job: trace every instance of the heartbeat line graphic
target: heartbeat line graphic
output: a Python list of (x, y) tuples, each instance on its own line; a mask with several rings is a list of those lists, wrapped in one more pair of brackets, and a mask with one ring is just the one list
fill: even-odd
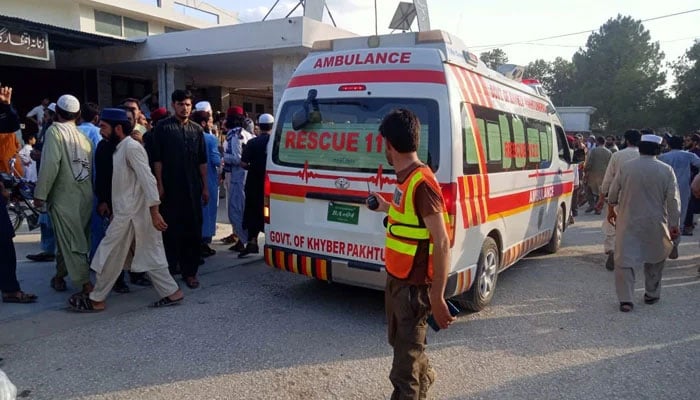
[(396, 179), (384, 175), (383, 171), (383, 167), (380, 163), (376, 175), (367, 177), (348, 177), (337, 175), (318, 173), (309, 169), (308, 161), (306, 161), (303, 169), (295, 172), (279, 171), (268, 171), (268, 173), (273, 175), (296, 176), (305, 183), (308, 184), (310, 180), (318, 179), (335, 180), (339, 178), (345, 178), (349, 181), (360, 182), (367, 182), (376, 186), (381, 190), (386, 184), (395, 184), (397, 183)]

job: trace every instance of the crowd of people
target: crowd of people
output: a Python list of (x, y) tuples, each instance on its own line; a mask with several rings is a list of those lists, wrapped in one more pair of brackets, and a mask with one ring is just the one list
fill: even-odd
[(605, 237), (603, 245), (607, 258), (605, 266), (608, 270), (615, 271), (615, 283), (621, 311), (628, 312), (633, 310), (634, 268), (643, 265), (645, 274), (645, 288), (644, 303), (655, 304), (660, 299), (660, 283), (666, 259), (678, 259), (678, 247), (682, 236), (692, 236), (696, 225), (694, 215), (700, 213), (700, 134), (694, 133), (682, 137), (670, 135), (658, 135), (648, 129), (638, 130), (632, 129), (624, 132), (624, 141), (618, 144), (613, 141), (611, 136), (585, 139), (580, 135), (566, 137), (574, 151), (574, 161), (580, 162), (575, 170), (575, 186), (569, 223), (574, 223), (580, 207), (588, 203), (585, 213), (601, 214), (606, 202), (608, 206), (607, 216), (603, 221), (602, 229)]
[[(257, 239), (263, 229), (264, 181), (267, 145), (274, 120), (270, 114), (260, 114), (258, 126), (239, 106), (230, 107), (223, 118), (215, 122), (211, 104), (204, 100), (194, 104), (190, 91), (175, 90), (171, 97), (172, 116), (164, 106), (144, 113), (139, 99), (127, 98), (117, 107), (100, 109), (95, 103), (82, 103), (70, 94), (62, 95), (54, 104), (47, 98), (25, 116), (37, 124), (39, 133), (24, 135), (22, 145), (14, 133), (20, 130), (20, 117), (11, 105), (12, 88), (2, 87), (0, 91), (0, 160), (0, 172), (20, 175), (34, 184), (33, 204), (40, 212), (41, 252), (27, 256), (31, 261), (56, 261), (56, 273), (50, 280), (50, 287), (59, 292), (67, 291), (67, 276), (78, 291), (67, 300), (72, 310), (83, 312), (103, 311), (109, 291), (130, 292), (126, 277), (135, 285), (152, 286), (160, 296), (153, 308), (177, 304), (185, 297), (173, 277), (179, 275), (189, 288), (199, 288), (198, 269), (215, 251), (210, 246), (216, 234), (219, 188), (225, 182), (229, 219), (234, 231), (223, 239), (239, 257), (259, 253)], [(29, 303), (37, 301), (37, 295), (21, 291), (16, 276), (16, 257), (12, 238), (14, 234), (7, 212), (5, 196), (0, 196), (0, 245), (3, 254), (0, 264), (2, 302)], [(10, 170), (10, 159), (16, 167)], [(94, 282), (90, 270), (96, 273)]]
[[(152, 308), (179, 304), (185, 296), (172, 276), (180, 274), (187, 287), (198, 288), (197, 272), (204, 259), (216, 252), (210, 247), (216, 233), (218, 187), (225, 183), (228, 215), (234, 232), (223, 239), (241, 257), (259, 252), (257, 241), (264, 224), (263, 204), (266, 151), (274, 120), (270, 114), (260, 115), (257, 128), (238, 105), (229, 108), (220, 126), (215, 125), (211, 105), (203, 100), (193, 106), (191, 93), (178, 89), (171, 94), (173, 116), (163, 108), (154, 110), (145, 118), (137, 99), (126, 99), (120, 107), (100, 109), (92, 103), (81, 105), (76, 97), (67, 94), (46, 105), (44, 126), (38, 138), (27, 137), (23, 146), (10, 139), (16, 148), (11, 157), (20, 157), (26, 179), (36, 175), (35, 205), (42, 208), (42, 252), (32, 259), (56, 259), (56, 274), (51, 280), (52, 289), (66, 291), (66, 275), (80, 291), (69, 297), (70, 309), (81, 312), (103, 311), (110, 291), (128, 291), (123, 270), (129, 270), (131, 283), (152, 285), (160, 299), (151, 304)], [(620, 312), (631, 312), (634, 307), (635, 269), (643, 266), (645, 279), (644, 303), (653, 305), (660, 300), (660, 285), (666, 258), (677, 258), (681, 235), (692, 235), (700, 196), (700, 135), (694, 134), (683, 138), (632, 129), (625, 132), (623, 141), (600, 137), (567, 136), (573, 154), (575, 187), (570, 222), (578, 215), (578, 208), (587, 204), (586, 213), (602, 214), (607, 202), (607, 216), (603, 221), (606, 268), (613, 271)], [(455, 320), (444, 297), (450, 261), (446, 206), (434, 173), (419, 160), (420, 121), (410, 110), (398, 109), (385, 116), (378, 131), (386, 139), (386, 161), (396, 169), (399, 194), (389, 202), (374, 192), (370, 195), (377, 203), (369, 209), (387, 214), (386, 270), (388, 274), (385, 297), (389, 342), (395, 352), (390, 377), (394, 390), (391, 398), (425, 398), (436, 375), (424, 351), (429, 314), (440, 329), (447, 329)], [(6, 213), (0, 212), (0, 281), (3, 302), (30, 303), (38, 297), (22, 291), (17, 281), (13, 231)], [(19, 128), (18, 118), (11, 106), (11, 88), (0, 88), (0, 132), (12, 133)], [(407, 226), (417, 219), (423, 222), (408, 236), (394, 236), (391, 225)], [(403, 250), (408, 245), (417, 249), (411, 255)], [(97, 273), (93, 284), (90, 268)], [(0, 207), (6, 202), (0, 195)]]

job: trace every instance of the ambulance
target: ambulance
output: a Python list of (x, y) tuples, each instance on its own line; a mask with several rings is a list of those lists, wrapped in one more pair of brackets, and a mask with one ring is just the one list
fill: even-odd
[(330, 282), (384, 289), (386, 274), (384, 262), (385, 215), (369, 210), (365, 204), (369, 192), (377, 192), (390, 201), (397, 183), (395, 172), (385, 159), (384, 140), (377, 130), (383, 117), (395, 108), (407, 108), (418, 115), (422, 127), (418, 157), (433, 170), (440, 185), (450, 219), (451, 262), (446, 294), (471, 311), (482, 310), (494, 296), (498, 275), (529, 253), (540, 248), (552, 253), (559, 249), (569, 213), (573, 183), (572, 157), (561, 123), (548, 97), (535, 81), (521, 81), (517, 73), (502, 74), (486, 67), (458, 38), (443, 31), (422, 32), (316, 41), (309, 56), (300, 63), (282, 96), (268, 150), (267, 174), (265, 182), (265, 262), (272, 267)]

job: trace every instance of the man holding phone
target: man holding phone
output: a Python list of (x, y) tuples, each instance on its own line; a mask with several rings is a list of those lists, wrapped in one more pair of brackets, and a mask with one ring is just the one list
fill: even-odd
[(448, 235), (446, 209), (439, 185), (431, 170), (420, 161), (417, 154), (420, 137), (420, 122), (414, 113), (406, 109), (397, 109), (385, 116), (379, 128), (380, 133), (387, 143), (385, 153), (387, 161), (395, 169), (398, 181), (391, 204), (374, 192), (368, 199), (368, 207), (376, 211), (388, 213), (385, 252), (387, 279), (385, 293), (385, 303), (388, 326), (388, 341), (395, 351), (390, 377), (394, 390), (391, 399), (426, 399), (429, 387), (435, 381), (435, 371), (430, 367), (425, 350), (428, 317), (431, 313), (439, 328), (445, 329), (455, 320), (448, 309), (444, 296), (449, 264), (449, 254), (450, 240)]

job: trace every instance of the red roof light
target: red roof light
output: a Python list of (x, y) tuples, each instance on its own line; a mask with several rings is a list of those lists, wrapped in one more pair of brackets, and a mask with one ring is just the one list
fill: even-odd
[(342, 92), (351, 91), (365, 91), (366, 89), (366, 85), (341, 85), (338, 90)]

